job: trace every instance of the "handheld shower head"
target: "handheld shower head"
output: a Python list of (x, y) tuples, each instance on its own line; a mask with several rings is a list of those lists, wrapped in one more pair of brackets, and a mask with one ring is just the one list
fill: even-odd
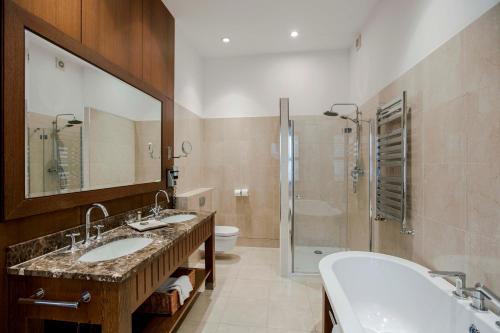
[(345, 120), (349, 120), (357, 124), (359, 121), (359, 119), (354, 119), (344, 115), (342, 116), (340, 116), (340, 118)]

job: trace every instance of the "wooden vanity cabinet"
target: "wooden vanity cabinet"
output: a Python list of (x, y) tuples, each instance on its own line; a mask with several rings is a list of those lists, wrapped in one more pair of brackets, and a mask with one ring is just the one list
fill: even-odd
[[(89, 281), (82, 279), (53, 278), (30, 276), (10, 275), (8, 280), (9, 286), (9, 307), (15, 311), (9, 311), (9, 332), (29, 333), (42, 332), (39, 325), (31, 325), (32, 319), (41, 320), (52, 320), (101, 325), (101, 333), (111, 333), (150, 332), (163, 333), (172, 332), (178, 328), (192, 303), (198, 295), (197, 290), (205, 283), (206, 288), (213, 289), (214, 285), (215, 269), (214, 263), (215, 253), (215, 228), (214, 215), (212, 214), (186, 234), (160, 255), (141, 267), (122, 282), (111, 282)], [(196, 269), (196, 283), (190, 298), (186, 301), (181, 309), (172, 316), (162, 316), (134, 314), (135, 310), (185, 261), (203, 242), (205, 247), (205, 269)], [(17, 303), (19, 298), (29, 297), (37, 288), (42, 288), (46, 291), (45, 299), (68, 301), (74, 301), (78, 300), (82, 292), (87, 291), (92, 295), (89, 303), (82, 303), (78, 309), (72, 309), (41, 305), (21, 305)]]

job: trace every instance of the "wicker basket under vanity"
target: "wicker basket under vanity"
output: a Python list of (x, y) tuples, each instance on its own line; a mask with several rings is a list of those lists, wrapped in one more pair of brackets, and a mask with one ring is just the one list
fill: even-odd
[[(174, 315), (181, 306), (179, 300), (179, 295), (177, 290), (173, 290), (166, 293), (160, 292), (155, 292), (141, 305), (137, 311), (143, 313), (155, 314), (168, 315)], [(187, 275), (193, 287), (195, 286), (195, 270), (187, 268), (178, 268), (170, 277), (179, 277), (185, 275)]]

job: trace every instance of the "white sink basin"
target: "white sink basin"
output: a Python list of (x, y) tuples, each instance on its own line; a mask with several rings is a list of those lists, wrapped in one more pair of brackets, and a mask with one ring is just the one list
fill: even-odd
[(110, 260), (130, 254), (140, 250), (152, 243), (152, 239), (148, 238), (140, 237), (134, 238), (128, 238), (116, 240), (96, 248), (88, 252), (81, 256), (78, 260), (84, 262), (93, 262)]
[(189, 221), (197, 217), (196, 215), (192, 214), (181, 214), (177, 215), (173, 215), (162, 219), (161, 222), (166, 223), (180, 223)]

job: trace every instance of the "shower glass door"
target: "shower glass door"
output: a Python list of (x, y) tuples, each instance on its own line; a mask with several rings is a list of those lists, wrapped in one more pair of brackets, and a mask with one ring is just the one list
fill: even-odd
[(292, 245), (292, 273), (318, 273), (318, 263), (324, 256), (337, 252), (346, 250), (347, 246), (348, 225), (347, 221), (348, 203), (348, 167), (349, 135), (344, 133), (346, 122), (337, 118), (333, 119), (323, 116), (297, 116), (292, 118), (290, 141), (292, 145), (291, 153), (293, 198)]

